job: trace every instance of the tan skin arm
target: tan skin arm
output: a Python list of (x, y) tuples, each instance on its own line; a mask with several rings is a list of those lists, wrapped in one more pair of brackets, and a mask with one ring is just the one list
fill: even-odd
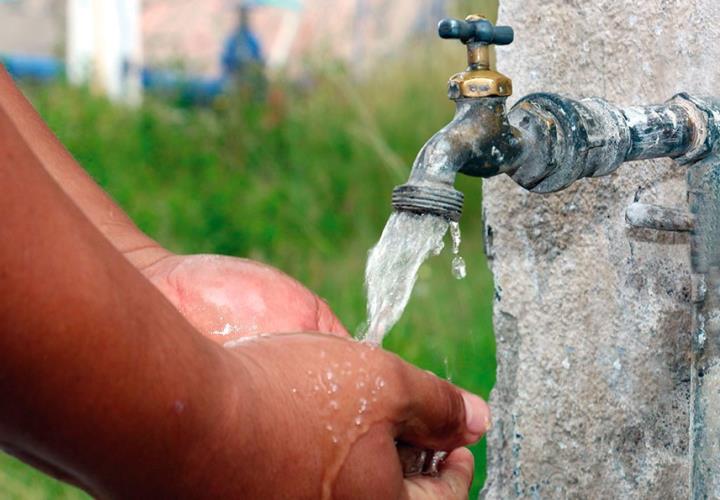
[(160, 487), (159, 463), (168, 472), (184, 470), (188, 457), (184, 451), (193, 446), (212, 416), (219, 414), (227, 384), (217, 383), (229, 368), (228, 355), (198, 335), (165, 299), (100, 235), (46, 173), (3, 109), (0, 113), (0, 217), (0, 376), (0, 442), (5, 448), (61, 471), (95, 494), (108, 495), (125, 487), (119, 481), (132, 485), (145, 484), (149, 492)]
[(39, 115), (13, 82), (8, 73), (0, 65), (0, 106), (17, 131), (43, 167), (93, 224), (106, 238), (138, 268), (144, 268), (154, 263), (168, 253), (154, 240), (143, 233), (108, 194), (104, 192), (77, 162), (47, 126)]
[[(249, 342), (230, 352), (203, 338), (151, 284), (111, 245), (56, 184), (16, 126), (9, 109), (0, 105), (0, 346), (0, 447), (67, 478), (99, 497), (118, 498), (317, 498), (326, 493), (345, 498), (464, 498), (472, 462), (464, 451), (456, 451), (439, 480), (403, 481), (394, 447), (396, 439), (420, 446), (451, 449), (477, 440), (488, 426), (488, 409), (482, 402), (384, 352), (343, 339), (313, 335), (278, 336)], [(382, 389), (376, 393), (362, 425), (355, 424), (356, 406), (363, 395), (353, 382), (364, 373), (383, 380)], [(335, 364), (350, 372), (335, 393), (314, 390), (319, 377)], [(328, 435), (327, 424), (339, 432), (341, 447)]]

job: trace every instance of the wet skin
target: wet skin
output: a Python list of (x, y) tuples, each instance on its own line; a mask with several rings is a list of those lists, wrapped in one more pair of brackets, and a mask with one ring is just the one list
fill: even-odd
[[(103, 498), (367, 498), (466, 498), (472, 472), (472, 456), (460, 447), (449, 457), (439, 478), (403, 479), (394, 445), (396, 439), (423, 447), (451, 450), (477, 440), (487, 427), (490, 413), (483, 402), (387, 353), (341, 337), (346, 333), (326, 306), (314, 294), (280, 272), (257, 263), (225, 257), (175, 257), (136, 229), (126, 215), (94, 184), (46, 128), (4, 72), (0, 71), (0, 218), (0, 399), (13, 404), (0, 405), (0, 447)], [(251, 338), (228, 350), (217, 345), (259, 333), (285, 330), (333, 333), (339, 335), (299, 334)]]
[(253, 261), (229, 257), (208, 255), (180, 256), (168, 253), (153, 264), (143, 269), (143, 273), (197, 329), (214, 341), (224, 344), (246, 336), (257, 335), (264, 332), (319, 332), (349, 337), (348, 333), (324, 301), (295, 280), (275, 268)]

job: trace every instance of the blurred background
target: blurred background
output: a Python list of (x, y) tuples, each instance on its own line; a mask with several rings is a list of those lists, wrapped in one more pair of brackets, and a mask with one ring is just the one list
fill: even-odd
[[(288, 272), (324, 297), (351, 331), (357, 331), (366, 317), (363, 277), (367, 251), (375, 244), (390, 213), (390, 190), (405, 181), (418, 148), (453, 116), (453, 106), (444, 92), (448, 76), (465, 68), (464, 48), (457, 42), (440, 41), (435, 34), (436, 23), (442, 16), (482, 13), (495, 20), (498, 0), (248, 0), (244, 2), (221, 0), (0, 0), (0, 59), (73, 155), (146, 232), (176, 253), (218, 253), (258, 259)], [(486, 397), (495, 381), (495, 356), (491, 317), (493, 286), (483, 255), (480, 180), (461, 178), (458, 187), (467, 194), (461, 252), (468, 264), (468, 278), (458, 282), (452, 275), (449, 251), (424, 265), (414, 294), (403, 318), (387, 338), (385, 346), (407, 360)], [(0, 497), (10, 499), (74, 499), (86, 496), (0, 453)], [(474, 446), (477, 470), (471, 498), (475, 496), (485, 480), (485, 445)]]

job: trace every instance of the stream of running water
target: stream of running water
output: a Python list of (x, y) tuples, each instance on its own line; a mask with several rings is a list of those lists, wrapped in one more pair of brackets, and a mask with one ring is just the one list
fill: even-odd
[(444, 247), (443, 239), (450, 227), (453, 244), (453, 273), (457, 279), (465, 278), (466, 272), (464, 260), (459, 255), (459, 247), (461, 239), (459, 225), (455, 222), (449, 223), (443, 218), (431, 215), (419, 215), (406, 212), (395, 212), (390, 216), (378, 244), (370, 251), (365, 272), (367, 299), (367, 324), (361, 335), (363, 341), (376, 345), (381, 345), (385, 336), (401, 317), (407, 305), (417, 278), (419, 268), (431, 256), (440, 254)]

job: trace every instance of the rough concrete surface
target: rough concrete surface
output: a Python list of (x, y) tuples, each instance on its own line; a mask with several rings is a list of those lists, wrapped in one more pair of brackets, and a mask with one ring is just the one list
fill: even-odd
[[(543, 195), (527, 193), (505, 176), (485, 181), (484, 196), (488, 251), (496, 285), (495, 322), (498, 351), (498, 380), (491, 399), (495, 424), (489, 436), (489, 478), (483, 494), (486, 498), (688, 498), (690, 494), (690, 375), (692, 312), (688, 234), (628, 228), (624, 209), (635, 201), (677, 208), (687, 208), (685, 169), (668, 160), (627, 163), (610, 177), (582, 180), (559, 194)], [(681, 90), (700, 95), (720, 94), (720, 2), (713, 0), (503, 0), (498, 23), (515, 27), (516, 43), (498, 50), (498, 69), (514, 79), (515, 99), (540, 90), (577, 97), (600, 96), (621, 105), (661, 103)]]

